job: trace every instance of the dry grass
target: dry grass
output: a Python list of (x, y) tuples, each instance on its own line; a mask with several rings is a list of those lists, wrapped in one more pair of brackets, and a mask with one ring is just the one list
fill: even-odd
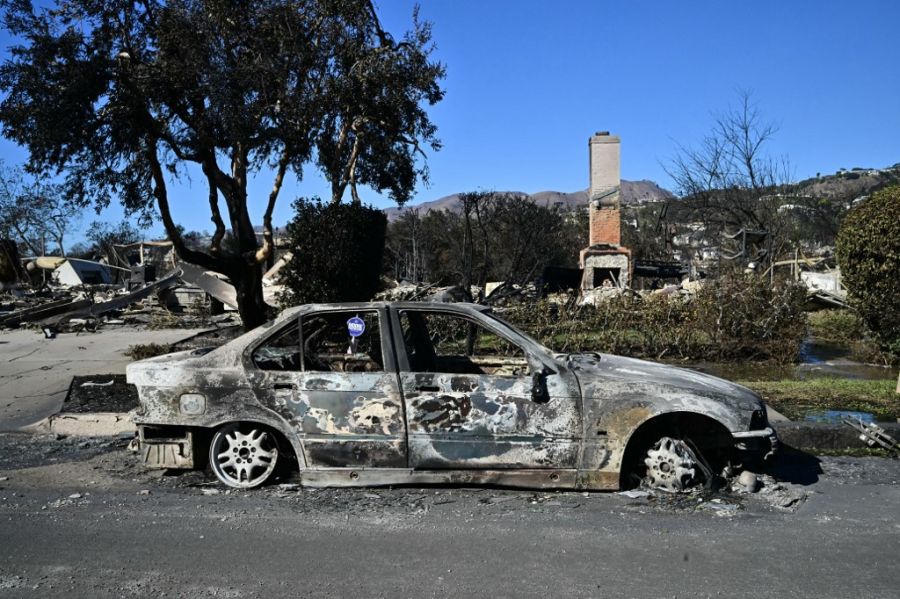
[(167, 344), (147, 343), (149, 344), (139, 344), (130, 346), (123, 354), (130, 357), (134, 360), (140, 360), (170, 353), (177, 350), (171, 345)]

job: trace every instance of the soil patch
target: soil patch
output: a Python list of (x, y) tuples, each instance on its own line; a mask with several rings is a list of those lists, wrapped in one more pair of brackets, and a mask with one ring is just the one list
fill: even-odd
[(242, 335), (246, 332), (241, 325), (234, 325), (232, 326), (222, 327), (202, 332), (177, 342), (171, 345), (173, 351), (179, 351), (196, 349), (210, 347), (218, 347), (233, 340)]
[(74, 376), (70, 385), (68, 393), (60, 413), (128, 412), (139, 407), (137, 391), (134, 385), (127, 384), (125, 375), (119, 374)]

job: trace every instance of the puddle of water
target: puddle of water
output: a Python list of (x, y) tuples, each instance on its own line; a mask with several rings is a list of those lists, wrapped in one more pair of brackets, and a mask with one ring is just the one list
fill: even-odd
[(834, 410), (827, 410), (825, 411), (813, 412), (806, 414), (804, 420), (810, 422), (834, 424), (842, 424), (842, 417), (849, 417), (860, 420), (865, 423), (873, 423), (877, 421), (873, 414), (865, 412)]
[(846, 348), (819, 342), (808, 338), (801, 348), (799, 364), (780, 365), (765, 363), (742, 362), (738, 363), (700, 362), (674, 363), (672, 364), (699, 371), (729, 380), (758, 381), (787, 380), (798, 380), (827, 377), (870, 380), (883, 379), (897, 379), (899, 369), (861, 363), (849, 359), (850, 351)]
[(801, 346), (799, 362), (809, 364), (826, 363), (830, 361), (845, 359), (849, 359), (850, 353), (849, 348), (820, 342), (812, 338), (807, 338)]

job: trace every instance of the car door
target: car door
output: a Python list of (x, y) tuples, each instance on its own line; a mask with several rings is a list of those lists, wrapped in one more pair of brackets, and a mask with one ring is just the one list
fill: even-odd
[(475, 313), (467, 314), (437, 307), (402, 309), (391, 312), (400, 370), (400, 382), (406, 409), (410, 466), (419, 469), (450, 468), (504, 469), (509, 468), (576, 468), (581, 425), (577, 383), (572, 375), (560, 368), (547, 368), (525, 350), (504, 325)]
[(252, 349), (251, 360), (255, 369), (255, 385), (262, 400), (291, 423), (302, 442), (307, 466), (311, 468), (358, 467), (407, 467), (407, 455), (405, 421), (396, 366), (389, 341), (385, 336), (384, 310), (327, 310), (305, 313)]

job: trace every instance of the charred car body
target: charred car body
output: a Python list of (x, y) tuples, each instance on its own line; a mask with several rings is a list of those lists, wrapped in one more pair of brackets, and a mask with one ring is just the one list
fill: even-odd
[(696, 479), (774, 452), (777, 441), (760, 398), (745, 387), (693, 371), (605, 354), (556, 354), (479, 305), (399, 302), (300, 306), (286, 311), (276, 320), (218, 348), (170, 354), (129, 364), (126, 377), (137, 387), (141, 404), (136, 415), (143, 461), (150, 467), (193, 468), (207, 463), (225, 485), (247, 488), (264, 483), (283, 465), (296, 465), (303, 486), (338, 486), (446, 483), (473, 484), (484, 483), (539, 488), (612, 489), (631, 486), (645, 476), (660, 487), (676, 490)]

